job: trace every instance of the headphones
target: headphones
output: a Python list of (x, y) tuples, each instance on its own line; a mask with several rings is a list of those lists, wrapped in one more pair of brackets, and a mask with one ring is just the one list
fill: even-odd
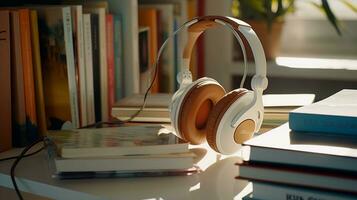
[[(204, 16), (192, 20), (185, 23), (188, 33), (188, 40), (183, 52), (183, 58), (180, 71), (178, 75), (179, 88), (175, 93), (172, 98), (169, 110), (170, 110), (171, 125), (175, 130), (177, 136), (191, 144), (200, 144), (206, 140), (212, 149), (223, 154), (232, 154), (238, 150), (243, 142), (249, 139), (260, 129), (263, 119), (264, 109), (262, 101), (262, 92), (267, 88), (268, 82), (266, 75), (266, 61), (263, 49), (259, 39), (249, 24), (235, 18), (220, 16)], [(255, 74), (251, 82), (252, 91), (244, 88), (238, 88), (227, 93), (223, 87), (215, 79), (204, 77), (192, 82), (192, 75), (189, 69), (190, 59), (193, 47), (199, 36), (206, 30), (217, 26), (218, 25), (228, 26), (240, 43), (245, 57), (245, 50), (239, 35), (242, 35), (248, 43), (253, 53), (255, 62)], [(180, 29), (173, 34), (175, 35)]]

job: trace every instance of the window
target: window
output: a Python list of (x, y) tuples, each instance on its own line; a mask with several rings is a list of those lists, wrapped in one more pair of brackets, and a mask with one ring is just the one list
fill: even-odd
[[(300, 1), (295, 1), (296, 11), (286, 17), (285, 25), (282, 38), (281, 56), (288, 56), (311, 57), (323, 57), (346, 58), (357, 59), (357, 13), (353, 11), (340, 1), (329, 1), (330, 7), (340, 21), (342, 35), (340, 36), (337, 34), (333, 27), (328, 21), (323, 12), (319, 11), (311, 2), (311, 0), (298, 0)], [(357, 5), (357, 0), (349, 0), (355, 5)], [(320, 0), (313, 0), (317, 3), (320, 3)]]

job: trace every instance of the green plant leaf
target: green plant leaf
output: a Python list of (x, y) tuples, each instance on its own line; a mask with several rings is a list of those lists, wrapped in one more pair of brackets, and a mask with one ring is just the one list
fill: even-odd
[(321, 0), (321, 5), (329, 21), (334, 27), (336, 31), (339, 34), (337, 35), (341, 35), (341, 32), (338, 24), (337, 19), (330, 8), (330, 7), (327, 0)]
[(342, 3), (353, 11), (357, 13), (357, 6), (351, 2), (347, 0), (341, 0)]
[(284, 9), (283, 3), (282, 6), (283, 6), (281, 11), (278, 14), (277, 12), (278, 16), (277, 14), (276, 18), (282, 16), (283, 16), (289, 12), (295, 11), (294, 10), (294, 5), (295, 1), (293, 0), (287, 0), (286, 3), (287, 5)]

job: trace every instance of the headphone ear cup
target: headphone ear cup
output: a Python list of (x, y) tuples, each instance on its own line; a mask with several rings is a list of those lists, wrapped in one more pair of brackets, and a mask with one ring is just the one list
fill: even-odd
[[(239, 88), (241, 89), (231, 91), (231, 92), (227, 93), (224, 97), (219, 100), (212, 110), (207, 121), (206, 136), (209, 146), (217, 152), (220, 153), (217, 147), (216, 138), (216, 136), (217, 130), (223, 116), (230, 106), (237, 100), (249, 91), (243, 88)], [(234, 140), (234, 138), (231, 139)]]
[(200, 82), (193, 86), (184, 98), (181, 108), (179, 112), (178, 123), (178, 127), (182, 138), (192, 144), (199, 144), (205, 141), (206, 137), (206, 132), (207, 120), (212, 109), (217, 102), (225, 95), (225, 91), (223, 87), (216, 82), (210, 81), (204, 81)]

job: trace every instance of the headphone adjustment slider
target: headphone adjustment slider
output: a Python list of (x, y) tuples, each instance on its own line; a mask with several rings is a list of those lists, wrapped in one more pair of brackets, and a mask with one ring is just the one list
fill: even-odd
[(187, 86), (188, 84), (192, 83), (192, 74), (189, 69), (189, 59), (182, 59), (181, 70), (177, 75), (177, 80), (180, 85), (180, 88), (183, 87)]
[(251, 85), (252, 89), (254, 90), (258, 90), (262, 91), (266, 89), (268, 85), (268, 79), (264, 76), (255, 75), (252, 80)]

